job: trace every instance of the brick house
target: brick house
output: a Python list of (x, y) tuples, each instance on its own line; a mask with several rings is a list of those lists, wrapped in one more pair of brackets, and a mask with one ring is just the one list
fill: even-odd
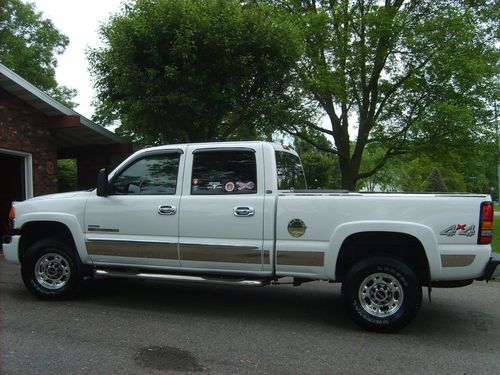
[(10, 204), (14, 200), (22, 200), (35, 196), (58, 192), (57, 163), (58, 159), (75, 159), (77, 166), (77, 179), (78, 189), (85, 189), (95, 186), (98, 169), (105, 167), (111, 168), (132, 152), (132, 146), (120, 137), (85, 118), (73, 110), (64, 106), (0, 63), (0, 237), (5, 232)]

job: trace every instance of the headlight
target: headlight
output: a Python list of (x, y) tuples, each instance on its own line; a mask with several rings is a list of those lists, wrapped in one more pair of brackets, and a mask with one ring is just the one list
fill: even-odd
[(14, 207), (13, 206), (10, 210), (9, 215), (9, 230), (12, 230), (14, 227), (15, 222), (15, 218), (16, 212)]

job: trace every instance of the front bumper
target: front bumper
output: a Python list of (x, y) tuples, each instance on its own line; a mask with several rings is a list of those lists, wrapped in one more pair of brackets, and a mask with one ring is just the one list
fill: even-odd
[(21, 235), (13, 235), (11, 236), (6, 236), (3, 238), (3, 242), (2, 247), (5, 259), (9, 262), (20, 264), (19, 258), (19, 254), (18, 247)]
[(490, 259), (487, 264), (485, 268), (484, 275), (477, 279), (478, 280), (488, 280), (498, 278), (500, 278), (500, 254), (492, 253)]

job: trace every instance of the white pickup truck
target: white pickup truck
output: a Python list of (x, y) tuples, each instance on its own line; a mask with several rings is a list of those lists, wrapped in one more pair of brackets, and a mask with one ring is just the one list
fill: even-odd
[(9, 261), (21, 264), (22, 277), (28, 289), (41, 299), (64, 299), (75, 295), (86, 278), (97, 276), (144, 278), (257, 286), (280, 283), (280, 278), (291, 277), (295, 286), (314, 279), (341, 283), (345, 307), (355, 322), (365, 329), (377, 331), (394, 331), (408, 324), (418, 311), (422, 298), (422, 288), (466, 286), (475, 279), (490, 279), (500, 261), (491, 254), (493, 208), (490, 196), (475, 194), (367, 194), (342, 191), (308, 190), (299, 157), (295, 152), (283, 146), (264, 142), (234, 142), (230, 143), (181, 144), (144, 149), (133, 154), (109, 174), (101, 169), (95, 190), (36, 197), (23, 202), (14, 202), (10, 215), (12, 226), (11, 234), (3, 239), (4, 256)]

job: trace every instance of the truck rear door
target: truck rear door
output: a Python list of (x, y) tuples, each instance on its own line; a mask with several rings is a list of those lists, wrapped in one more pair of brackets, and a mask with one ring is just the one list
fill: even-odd
[(189, 146), (186, 153), (186, 164), (179, 216), (179, 250), (181, 267), (185, 269), (202, 270), (262, 272), (263, 254), (264, 203), (265, 189), (261, 144), (244, 147), (216, 146), (208, 144)]

